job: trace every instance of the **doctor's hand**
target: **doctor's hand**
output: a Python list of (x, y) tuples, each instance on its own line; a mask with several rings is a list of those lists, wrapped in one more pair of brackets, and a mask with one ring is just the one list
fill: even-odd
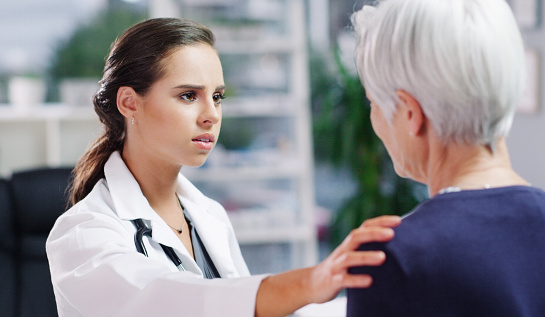
[(401, 223), (401, 218), (397, 216), (381, 216), (366, 221), (358, 228), (353, 230), (337, 248), (323, 261), (315, 266), (269, 276), (263, 280), (258, 291), (256, 303), (256, 316), (285, 316), (310, 303), (322, 303), (331, 300), (344, 288), (367, 288), (373, 283), (370, 275), (349, 274), (348, 269), (357, 266), (379, 266), (385, 262), (385, 254), (381, 251), (356, 251), (361, 244), (371, 242), (386, 242), (391, 240), (395, 234), (392, 228)]
[(386, 257), (383, 251), (356, 251), (361, 244), (371, 242), (386, 242), (391, 240), (394, 236), (394, 232), (391, 228), (397, 226), (401, 223), (401, 218), (397, 216), (381, 216), (367, 220), (358, 228), (354, 229), (334, 251), (323, 261), (314, 267), (312, 273), (310, 290), (314, 297), (310, 301), (314, 303), (320, 303), (328, 301), (332, 299), (344, 288), (368, 288), (373, 282), (372, 277), (368, 275), (350, 274), (347, 269), (357, 266), (378, 266), (384, 263)]

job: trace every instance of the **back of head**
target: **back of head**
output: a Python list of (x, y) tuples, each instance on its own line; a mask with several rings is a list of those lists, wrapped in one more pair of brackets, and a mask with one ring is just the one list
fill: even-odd
[(373, 6), (366, 6), (351, 17), (358, 36), (358, 45), (356, 51), (356, 62), (361, 80), (367, 91), (382, 109), (388, 119), (392, 118), (397, 101), (396, 90), (404, 90), (417, 99), (441, 139), (445, 143), (453, 142), (468, 144), (489, 145), (493, 150), (496, 139), (507, 135), (511, 125), (515, 109), (525, 84), (525, 70), (523, 42), (515, 20), (509, 7), (505, 0), (384, 0)]
[(139, 23), (126, 30), (123, 34), (113, 45), (106, 62), (100, 88), (95, 94), (93, 100), (95, 111), (104, 127), (103, 133), (80, 159), (74, 171), (74, 180), (71, 186), (71, 203), (75, 204), (89, 193), (98, 180), (104, 176), (103, 168), (110, 155), (115, 151), (122, 151), (125, 138), (125, 119), (117, 109), (117, 93), (119, 88), (125, 86), (132, 87), (139, 95), (143, 96), (148, 92), (150, 87), (163, 76), (168, 65), (164, 64), (165, 59), (176, 49), (184, 46), (200, 44), (207, 44), (214, 47), (215, 39), (210, 30), (201, 24), (188, 20), (172, 18), (157, 18), (147, 20)]

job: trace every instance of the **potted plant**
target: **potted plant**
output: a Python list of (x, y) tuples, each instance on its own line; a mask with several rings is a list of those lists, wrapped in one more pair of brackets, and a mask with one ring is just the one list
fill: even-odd
[(50, 88), (51, 99), (59, 99), (63, 103), (69, 105), (91, 105), (91, 97), (98, 87), (98, 82), (102, 75), (106, 57), (112, 42), (127, 28), (146, 17), (145, 13), (140, 9), (129, 4), (112, 2), (109, 6), (88, 24), (80, 26), (67, 40), (58, 44), (48, 73), (53, 84)]
[(350, 170), (357, 187), (355, 194), (345, 202), (333, 215), (330, 223), (329, 232), (330, 241), (333, 247), (339, 244), (351, 230), (359, 226), (366, 219), (386, 214), (402, 215), (411, 210), (422, 198), (422, 186), (410, 180), (401, 178), (395, 174), (390, 158), (382, 143), (374, 133), (370, 120), (370, 105), (357, 74), (350, 72), (343, 64), (337, 49), (334, 54), (333, 63), (335, 70), (328, 71), (326, 58), (314, 56), (311, 60), (311, 76), (315, 154), (316, 159), (333, 163), (336, 167), (345, 167)]
[(15, 75), (10, 77), (8, 81), (8, 101), (14, 108), (18, 112), (25, 115), (31, 112), (32, 108), (45, 102), (46, 92), (46, 83), (42, 75), (36, 74), (24, 74), (22, 75)]

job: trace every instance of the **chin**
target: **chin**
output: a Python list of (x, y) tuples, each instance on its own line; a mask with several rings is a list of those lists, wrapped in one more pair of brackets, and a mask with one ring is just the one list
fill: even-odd
[(183, 164), (183, 166), (195, 168), (198, 168), (204, 165), (205, 161), (201, 162), (194, 162)]
[(394, 165), (394, 169), (396, 173), (399, 177), (412, 180), (417, 182), (424, 183), (421, 178), (415, 177), (416, 174), (412, 174), (408, 172), (405, 170), (401, 169)]
[(205, 157), (201, 159), (198, 159), (191, 162), (186, 162), (189, 163), (184, 166), (199, 168), (198, 167), (204, 166), (203, 165), (206, 163), (207, 159), (208, 156)]
[(402, 177), (403, 178), (408, 178), (408, 177), (407, 173), (396, 164), (395, 163), (393, 164), (394, 170), (398, 176)]

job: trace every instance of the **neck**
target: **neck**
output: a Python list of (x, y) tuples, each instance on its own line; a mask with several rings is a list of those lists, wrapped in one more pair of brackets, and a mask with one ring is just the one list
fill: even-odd
[(476, 146), (453, 144), (439, 147), (430, 154), (436, 156), (429, 161), (435, 163), (428, 167), (428, 188), (430, 197), (434, 196), (442, 189), (448, 187), (457, 187), (461, 189), (481, 189), (495, 187), (500, 187), (518, 185), (529, 185), (527, 182), (514, 172), (511, 166), (506, 144), (504, 139), (500, 139), (497, 143), (496, 151), (492, 152), (487, 146)]
[(180, 166), (170, 166), (164, 162), (160, 162), (148, 159), (146, 156), (135, 152), (129, 147), (125, 146), (122, 155), (123, 160), (137, 181), (144, 195), (154, 210), (160, 215), (168, 210), (177, 210), (178, 201), (174, 199), (177, 187), (177, 182), (178, 174), (180, 170)]

